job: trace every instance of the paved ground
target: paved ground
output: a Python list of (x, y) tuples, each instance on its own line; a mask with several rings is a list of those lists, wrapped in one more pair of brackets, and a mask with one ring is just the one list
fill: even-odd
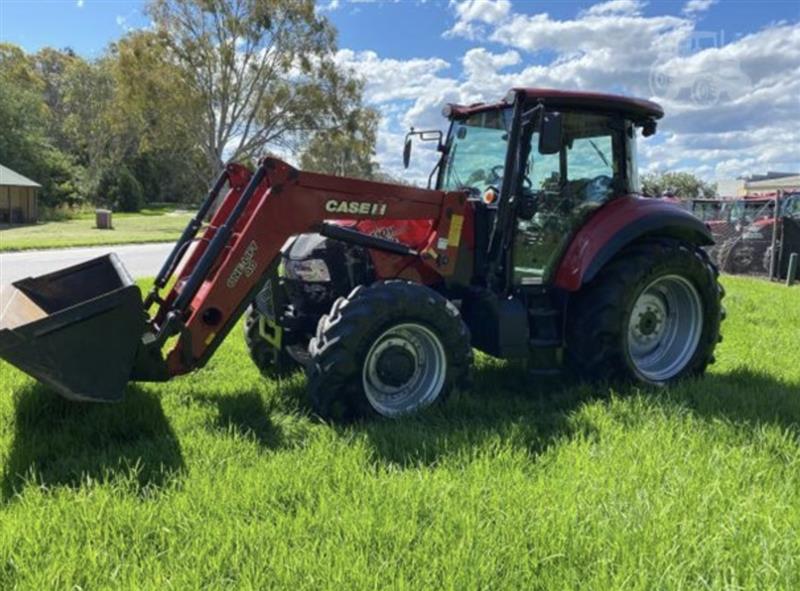
[(134, 278), (155, 276), (172, 248), (173, 243), (159, 243), (157, 244), (127, 245), (17, 252), (0, 254), (0, 284), (8, 284), (24, 278), (43, 274), (113, 252), (117, 253), (123, 263)]

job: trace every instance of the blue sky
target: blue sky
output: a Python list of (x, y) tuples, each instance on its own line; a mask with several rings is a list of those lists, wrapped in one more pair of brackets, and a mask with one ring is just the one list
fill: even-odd
[[(367, 100), (383, 113), (378, 156), (383, 167), (398, 174), (402, 134), (409, 125), (442, 126), (438, 113), (446, 101), (497, 100), (513, 85), (565, 87), (607, 91), (643, 96), (662, 102), (668, 113), (657, 137), (642, 144), (644, 169), (687, 169), (711, 180), (778, 169), (800, 169), (800, 136), (795, 122), (800, 118), (800, 1), (696, 0), (545, 1), (477, 0), (457, 2), (322, 0), (318, 5), (319, 12), (330, 18), (339, 31), (339, 62), (367, 79)], [(44, 46), (70, 47), (88, 58), (99, 56), (107, 45), (131, 29), (148, 26), (143, 2), (123, 0), (0, 0), (0, 39), (34, 51)], [(423, 177), (432, 156), (422, 151), (411, 174)]]

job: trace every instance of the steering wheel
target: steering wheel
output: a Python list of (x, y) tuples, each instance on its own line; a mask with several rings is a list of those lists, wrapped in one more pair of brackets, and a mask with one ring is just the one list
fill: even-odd
[[(495, 186), (500, 184), (496, 181), (502, 180), (502, 173), (504, 169), (504, 165), (496, 165), (490, 168), (489, 183), (490, 186)], [(529, 177), (523, 175), (523, 184), (526, 188), (530, 190), (533, 188), (533, 184)]]
[(494, 185), (498, 181), (502, 179), (502, 173), (504, 169), (504, 165), (496, 165), (490, 168), (489, 175), (487, 180), (490, 185)]

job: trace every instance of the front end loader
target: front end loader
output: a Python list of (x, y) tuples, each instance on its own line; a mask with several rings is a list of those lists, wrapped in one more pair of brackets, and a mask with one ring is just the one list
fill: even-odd
[(473, 347), (496, 357), (525, 361), (533, 373), (550, 374), (567, 369), (594, 378), (632, 380), (658, 386), (703, 372), (712, 359), (723, 313), (716, 270), (700, 248), (712, 242), (707, 226), (674, 204), (637, 196), (636, 134), (652, 135), (663, 111), (653, 103), (618, 96), (536, 89), (515, 89), (500, 103), (446, 107), (449, 132), (412, 132), (422, 139), (435, 139), (441, 156), (431, 176), (432, 190), (302, 172), (273, 157), (261, 160), (254, 171), (233, 163), (226, 166), (155, 278), (154, 288), (144, 297), (114, 255), (3, 287), (0, 294), (0, 356), (72, 401), (120, 401), (128, 381), (165, 381), (203, 367), (242, 315), (251, 356), (265, 375), (274, 376), (305, 368), (311, 407), (323, 417), (348, 418), (373, 414), (397, 418), (441, 401), (451, 389), (467, 386)]

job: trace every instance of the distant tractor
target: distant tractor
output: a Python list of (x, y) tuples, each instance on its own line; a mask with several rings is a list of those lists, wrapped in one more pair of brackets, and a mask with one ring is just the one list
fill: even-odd
[(776, 228), (776, 221), (787, 217), (800, 220), (800, 193), (784, 196), (779, 202), (777, 196), (751, 196), (731, 202), (725, 222), (709, 223), (718, 245), (716, 252), (716, 259), (721, 270), (736, 274), (760, 274), (769, 273), (772, 257), (773, 234), (777, 231), (776, 240), (776, 253), (780, 247), (780, 227)]
[[(254, 172), (234, 163), (227, 166), (166, 262), (143, 306), (139, 290), (113, 255), (41, 277), (19, 281), (3, 296), (5, 313), (0, 322), (0, 355), (72, 400), (119, 401), (127, 381), (163, 381), (204, 366), (243, 313), (246, 340), (255, 364), (269, 377), (304, 367), (310, 404), (320, 416), (345, 419), (367, 415), (402, 417), (441, 401), (453, 388), (466, 387), (475, 348), (497, 358), (527, 361), (533, 371), (548, 375), (565, 367), (589, 378), (662, 385), (702, 374), (713, 359), (723, 313), (717, 271), (702, 248), (714, 242), (705, 224), (674, 203), (639, 196), (636, 137), (653, 135), (663, 110), (652, 102), (610, 95), (538, 89), (515, 89), (500, 103), (446, 106), (449, 132), (411, 132), (403, 156), (409, 162), (412, 138), (435, 141), (441, 155), (431, 175), (431, 190), (302, 172), (277, 159), (265, 158)], [(192, 249), (191, 245), (219, 192), (228, 192)]]

